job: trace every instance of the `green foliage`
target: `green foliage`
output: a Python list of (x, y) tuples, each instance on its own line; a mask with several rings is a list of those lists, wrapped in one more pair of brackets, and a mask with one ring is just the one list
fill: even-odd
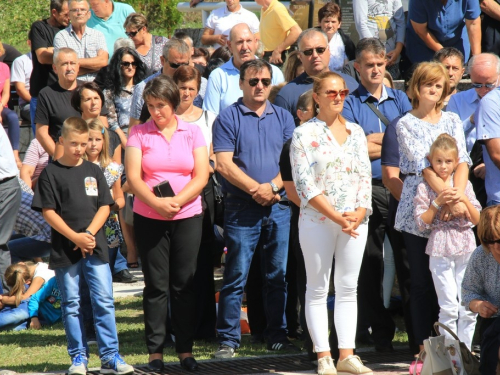
[(149, 28), (151, 30), (164, 30), (169, 38), (179, 26), (182, 20), (182, 15), (177, 9), (178, 0), (120, 0), (123, 2), (130, 4), (136, 11), (144, 14), (148, 20)]
[(45, 0), (17, 0), (13, 1), (5, 0), (0, 0), (0, 38), (2, 42), (13, 45), (22, 52), (27, 52), (29, 49), (26, 43), (28, 33), (33, 22), (41, 19), (46, 18), (50, 15), (49, 10), (49, 1)]

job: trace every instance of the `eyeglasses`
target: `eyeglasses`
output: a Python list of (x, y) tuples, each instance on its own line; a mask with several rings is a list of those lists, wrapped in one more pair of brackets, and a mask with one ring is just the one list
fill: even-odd
[(499, 77), (497, 77), (497, 79), (495, 83), (488, 83), (484, 84), (476, 83), (471, 83), (472, 88), (476, 89), (480, 89), (484, 87), (485, 88), (492, 89), (496, 87), (498, 83)]
[(169, 64), (171, 68), (176, 69), (177, 69), (181, 66), (186, 66), (190, 64), (188, 62), (184, 63), (173, 63), (169, 61), (168, 60), (168, 64)]
[(131, 66), (135, 68), (137, 66), (136, 62), (134, 62), (122, 61), (121, 64), (122, 67), (129, 68)]
[(129, 32), (125, 32), (126, 35), (130, 38), (132, 38), (136, 36), (137, 34), (141, 29), (138, 29), (140, 30)]
[[(268, 87), (271, 83), (271, 79), (269, 78), (260, 78), (262, 79), (256, 78), (252, 78), (247, 80), (249, 84), (251, 87), (255, 87), (259, 82), (262, 82), (263, 86)], [(245, 81), (244, 79), (241, 81)]]
[(500, 244), (500, 239), (494, 240), (490, 240), (482, 239), (482, 241), (481, 242), (486, 245)]
[(79, 13), (86, 14), (90, 11), (88, 9), (78, 8), (76, 9), (70, 9), (69, 12), (74, 13)]
[(328, 90), (323, 93), (330, 99), (335, 99), (339, 96), (340, 96), (341, 100), (344, 100), (347, 95), (349, 94), (349, 90), (347, 89), (342, 90), (338, 91), (334, 90)]
[(317, 48), (306, 49), (308, 50), (300, 51), (306, 56), (311, 56), (315, 50), (318, 55), (322, 55), (326, 50), (326, 47), (315, 47)]

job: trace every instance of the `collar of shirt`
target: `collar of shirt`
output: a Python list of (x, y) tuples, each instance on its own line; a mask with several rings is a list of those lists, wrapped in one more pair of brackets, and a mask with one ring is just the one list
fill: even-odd
[[(73, 28), (71, 24), (70, 24), (67, 29), (70, 34), (71, 35), (77, 36), (76, 35), (76, 33)], [(85, 25), (84, 30), (82, 35), (82, 39), (87, 33), (88, 35), (88, 28), (89, 30), (88, 26)]]
[(360, 99), (363, 103), (367, 101), (369, 97), (373, 97), (379, 104), (388, 99), (391, 98), (393, 99), (394, 97), (392, 90), (388, 90), (385, 85), (382, 85), (382, 93), (380, 99), (375, 98), (360, 82), (358, 89), (358, 91)]
[[(238, 107), (244, 115), (246, 115), (252, 113), (252, 114), (256, 114), (256, 112), (252, 110), (245, 106), (243, 102), (243, 98), (239, 98), (237, 101), (237, 105)], [(274, 109), (273, 109), (271, 104), (267, 99), (266, 101), (266, 107), (264, 111), (265, 114), (269, 114), (274, 113)]]
[[(160, 132), (159, 128), (155, 124), (154, 120), (151, 120), (146, 123), (145, 122), (146, 130), (149, 134), (150, 133)], [(186, 131), (187, 129), (187, 124), (183, 121), (176, 115), (175, 116), (177, 120), (177, 128), (175, 132), (180, 131)]]
[(230, 12), (228, 9), (227, 5), (225, 6), (224, 7), (224, 15), (237, 14), (241, 14), (243, 9), (243, 8), (240, 3), (240, 9), (233, 12)]

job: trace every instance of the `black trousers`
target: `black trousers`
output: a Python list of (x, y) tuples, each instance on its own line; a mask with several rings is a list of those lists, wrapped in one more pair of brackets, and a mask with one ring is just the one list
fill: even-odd
[(482, 338), (481, 342), (480, 371), (482, 375), (488, 375), (497, 373), (496, 369), (499, 362), (500, 336), (500, 317), (487, 319), (478, 317), (478, 322), (480, 319), (480, 334)]
[(192, 352), (193, 340), (196, 324), (196, 294), (194, 286), (194, 277), (196, 269), (198, 252), (200, 245), (202, 230), (202, 215), (184, 219), (168, 221), (149, 219), (134, 212), (134, 229), (138, 249), (141, 257), (145, 283), (143, 301), (146, 341), (149, 354), (162, 353), (167, 329), (166, 325), (168, 310), (168, 299), (170, 295), (171, 317), (171, 323), (176, 339), (176, 352), (181, 353)]
[(415, 343), (419, 345), (423, 345), (423, 340), (434, 334), (433, 324), (438, 321), (439, 307), (431, 273), (429, 269), (429, 257), (425, 252), (428, 239), (411, 234), (406, 232), (402, 232), (406, 246), (410, 270), (411, 287), (410, 302)]
[(380, 180), (372, 180), (372, 205), (373, 211), (368, 224), (368, 236), (358, 281), (358, 328), (371, 326), (372, 330), (372, 335), (376, 346), (387, 346), (391, 344), (395, 331), (395, 324), (389, 312), (385, 307), (383, 301), (383, 290), (382, 285), (384, 273), (383, 250), (384, 238), (389, 229), (387, 225), (390, 193), (382, 184)]

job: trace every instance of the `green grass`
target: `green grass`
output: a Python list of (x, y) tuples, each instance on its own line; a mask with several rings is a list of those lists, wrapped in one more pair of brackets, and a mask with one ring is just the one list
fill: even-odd
[[(67, 353), (65, 332), (61, 323), (37, 331), (33, 330), (0, 332), (0, 369), (7, 369), (20, 373), (33, 372), (66, 371), (70, 364), (69, 357)], [(148, 353), (145, 345), (142, 301), (142, 297), (118, 298), (115, 302), (117, 330), (119, 334), (120, 352), (128, 363), (134, 365), (142, 365), (148, 363)], [(251, 345), (249, 335), (243, 335), (242, 344), (238, 352), (239, 357), (270, 355), (264, 344)], [(210, 359), (217, 348), (218, 343), (208, 343), (204, 341), (196, 341), (193, 351), (197, 359)], [(96, 346), (90, 346), (91, 354), (89, 360), (89, 367), (99, 367), (100, 363)], [(178, 362), (174, 348), (165, 348), (164, 353), (164, 362)], [(393, 341), (393, 345), (403, 345), (407, 343), (407, 334), (403, 331), (399, 331)], [(399, 327), (402, 323), (402, 319), (397, 318), (396, 322)], [(302, 342), (296, 341), (296, 345), (302, 346)]]

